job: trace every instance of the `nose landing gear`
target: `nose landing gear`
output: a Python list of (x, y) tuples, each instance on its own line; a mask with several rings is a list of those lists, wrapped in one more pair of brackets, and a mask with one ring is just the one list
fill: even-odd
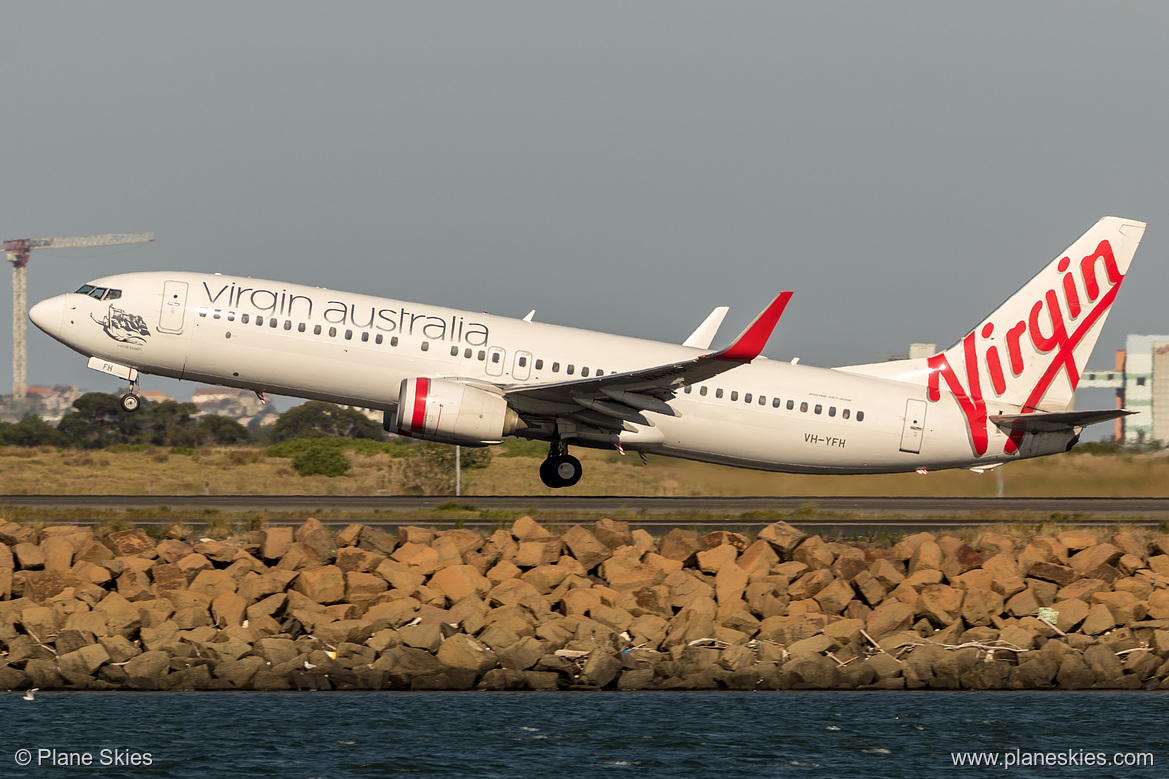
[(562, 441), (557, 440), (551, 443), (548, 456), (540, 466), (540, 477), (544, 484), (551, 488), (571, 487), (580, 481), (583, 471), (580, 461), (568, 453), (568, 445)]
[(119, 400), (120, 408), (127, 413), (133, 413), (139, 410), (141, 403), (139, 383), (137, 380), (131, 382), (129, 391), (121, 396)]

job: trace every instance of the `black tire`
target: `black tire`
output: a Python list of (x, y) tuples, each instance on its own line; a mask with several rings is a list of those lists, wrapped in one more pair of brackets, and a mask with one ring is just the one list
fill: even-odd
[(137, 395), (130, 393), (121, 396), (119, 403), (122, 410), (128, 413), (135, 413), (140, 407), (140, 399)]
[(540, 478), (545, 485), (550, 488), (557, 488), (564, 486), (557, 474), (555, 466), (556, 462), (559, 458), (547, 457), (541, 464), (539, 470)]

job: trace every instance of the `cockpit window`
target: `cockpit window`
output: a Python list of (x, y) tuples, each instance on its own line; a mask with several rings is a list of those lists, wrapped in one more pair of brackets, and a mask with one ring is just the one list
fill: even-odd
[(98, 300), (113, 300), (122, 297), (122, 291), (118, 289), (96, 287), (92, 285), (83, 285), (77, 290), (77, 294), (83, 294)]

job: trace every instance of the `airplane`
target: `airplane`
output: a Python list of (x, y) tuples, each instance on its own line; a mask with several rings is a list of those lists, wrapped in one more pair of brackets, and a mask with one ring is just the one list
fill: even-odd
[(138, 407), (141, 373), (382, 410), (386, 429), (408, 437), (466, 446), (488, 446), (513, 436), (547, 442), (550, 449), (538, 472), (550, 489), (578, 484), (583, 470), (570, 445), (649, 453), (767, 471), (846, 474), (907, 472), (966, 467), (980, 472), (1011, 461), (1068, 451), (1077, 443), (1083, 427), (1132, 413), (1121, 409), (1073, 411), (1074, 391), (1146, 227), (1142, 222), (1106, 216), (953, 346), (929, 357), (824, 369), (759, 356), (793, 293), (782, 292), (725, 349), (709, 349), (726, 308), (716, 309), (683, 344), (672, 344), (518, 319), (292, 284), (226, 275), (184, 272), (141, 272), (103, 277), (35, 305), (28, 314), (37, 328), (90, 359), (88, 366), (131, 382), (120, 404), (128, 413)]

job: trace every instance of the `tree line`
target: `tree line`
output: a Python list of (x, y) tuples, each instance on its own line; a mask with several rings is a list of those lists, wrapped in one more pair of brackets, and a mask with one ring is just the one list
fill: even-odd
[(383, 441), (387, 438), (380, 426), (357, 411), (318, 401), (310, 401), (281, 414), (275, 425), (246, 427), (234, 419), (217, 415), (200, 415), (194, 403), (169, 400), (160, 402), (144, 402), (138, 412), (128, 413), (120, 409), (118, 395), (94, 392), (82, 395), (73, 402), (73, 409), (54, 426), (34, 414), (16, 423), (0, 423), (0, 446), (52, 446), (62, 448), (97, 449), (124, 444), (141, 444), (163, 447), (197, 447), (211, 445), (256, 444), (274, 444), (299, 438), (345, 438)]

